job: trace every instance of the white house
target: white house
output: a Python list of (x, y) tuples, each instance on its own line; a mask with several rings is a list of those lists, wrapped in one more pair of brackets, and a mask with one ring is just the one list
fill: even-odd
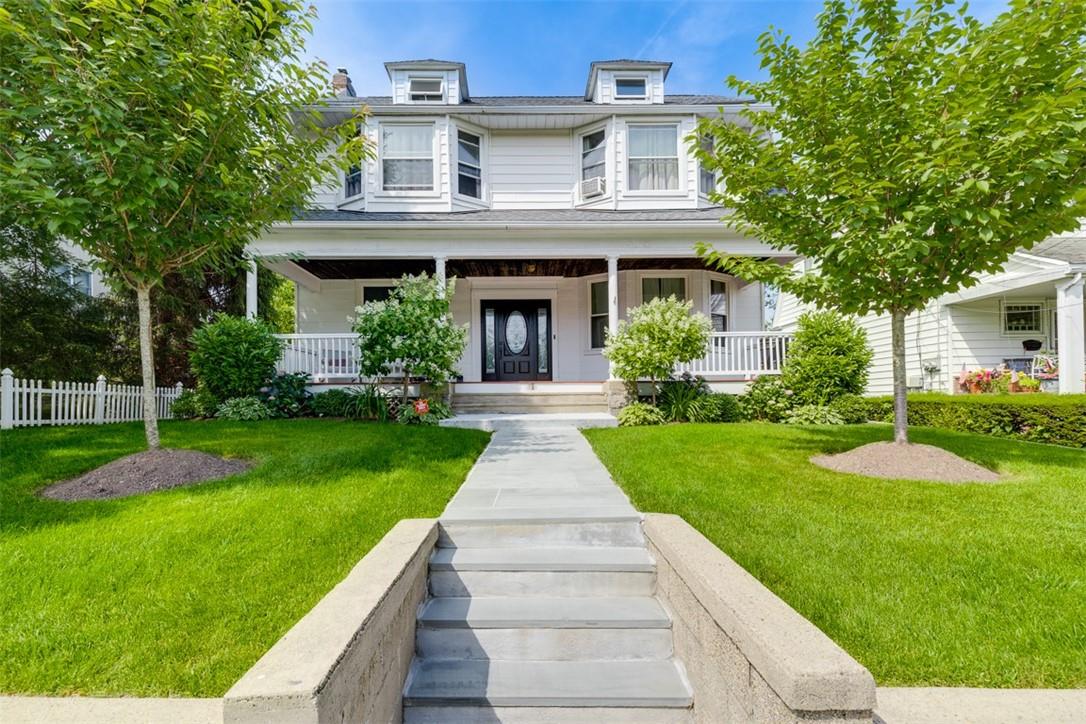
[[(1065, 393), (1083, 393), (1086, 370), (1086, 310), (1084, 303), (1084, 275), (1086, 271), (1086, 228), (1077, 233), (1049, 239), (1026, 251), (1015, 252), (999, 273), (980, 277), (978, 285), (940, 298), (906, 319), (907, 380), (911, 388), (957, 392), (956, 380), (962, 371), (1003, 366), (1027, 371), (1036, 354), (1031, 347), (1051, 354), (1059, 361), (1058, 391)], [(889, 315), (868, 315), (857, 320), (866, 331), (874, 353), (868, 386), (868, 394), (889, 394), (892, 390), (892, 366)], [(772, 328), (791, 331), (804, 308), (793, 296), (781, 295)]]
[[(674, 294), (692, 300), (695, 309), (711, 316), (715, 331), (709, 355), (690, 366), (719, 386), (738, 388), (755, 374), (778, 371), (788, 335), (765, 332), (761, 285), (706, 268), (693, 249), (702, 240), (734, 253), (794, 260), (722, 224), (723, 211), (710, 205), (705, 194), (718, 181), (700, 167), (687, 145), (699, 117), (723, 115), (738, 123), (741, 100), (720, 96), (668, 94), (665, 89), (670, 63), (626, 60), (592, 62), (583, 96), (471, 96), (465, 64), (434, 60), (386, 62), (390, 96), (357, 97), (343, 68), (332, 79), (337, 93), (326, 112), (341, 118), (365, 105), (371, 113), (364, 131), (376, 150), (376, 159), (344, 174), (337, 183), (318, 190), (317, 208), (275, 228), (248, 248), (253, 257), (297, 283), (296, 332), (290, 336), (281, 369), (306, 371), (322, 382), (346, 381), (358, 376), (350, 320), (357, 304), (386, 295), (390, 284), (405, 273), (427, 272), (458, 279), (452, 304), (455, 320), (469, 325), (469, 343), (461, 361), (456, 393), (557, 390), (601, 394), (610, 369), (601, 354), (605, 330), (614, 329), (627, 310), (657, 296)], [(256, 312), (255, 274), (250, 274), (248, 312)]]

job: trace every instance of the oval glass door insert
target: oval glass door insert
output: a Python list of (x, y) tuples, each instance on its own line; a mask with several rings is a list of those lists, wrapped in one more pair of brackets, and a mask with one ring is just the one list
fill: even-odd
[(522, 313), (517, 310), (510, 312), (506, 319), (505, 330), (505, 339), (507, 347), (512, 354), (519, 354), (524, 350), (527, 340), (527, 326), (526, 321)]

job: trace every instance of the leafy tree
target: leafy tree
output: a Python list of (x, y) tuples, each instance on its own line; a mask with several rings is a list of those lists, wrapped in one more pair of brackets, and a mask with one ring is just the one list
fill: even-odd
[(701, 253), (724, 269), (772, 284), (802, 300), (850, 314), (888, 313), (891, 317), (895, 400), (895, 441), (907, 442), (904, 329), (905, 317), (941, 295), (975, 284), (977, 273), (997, 271), (1016, 248), (1026, 248), (1055, 233), (1076, 229), (1086, 206), (1086, 2), (1065, 0), (1016, 0), (989, 25), (982, 25), (946, 0), (922, 0), (903, 8), (893, 0), (829, 0), (818, 18), (815, 38), (803, 50), (777, 32), (762, 35), (759, 48), (770, 79), (756, 83), (730, 78), (729, 83), (756, 103), (742, 112), (749, 129), (720, 119), (701, 122), (698, 131), (712, 143), (693, 147), (701, 162), (727, 180), (715, 201), (732, 209), (729, 221), (777, 249), (790, 249), (814, 261), (813, 272), (798, 274), (780, 265), (729, 256), (702, 246)]
[(708, 318), (701, 313), (691, 314), (692, 302), (671, 297), (658, 297), (628, 311), (629, 319), (620, 321), (616, 332), (607, 337), (603, 354), (613, 365), (617, 377), (632, 385), (646, 378), (652, 382), (652, 400), (655, 405), (658, 381), (670, 377), (676, 365), (703, 357), (709, 342), (711, 326)]
[(445, 383), (457, 373), (457, 364), (466, 344), (467, 325), (458, 326), (453, 321), (449, 305), (454, 289), (454, 279), (444, 286), (437, 280), (424, 273), (417, 276), (407, 275), (397, 282), (386, 300), (369, 302), (357, 308), (354, 329), (359, 335), (360, 371), (365, 376), (378, 377), (390, 374), (395, 363), (403, 366), (402, 402), (407, 403), (409, 382), (412, 377), (422, 377), (436, 384)]
[[(152, 295), (171, 273), (208, 271), (235, 261), (247, 242), (307, 203), (315, 186), (329, 178), (339, 163), (356, 163), (362, 149), (352, 121), (326, 125), (318, 108), (325, 89), (326, 67), (299, 59), (315, 13), (299, 0), (273, 0), (240, 3), (232, 0), (23, 0), (0, 6), (0, 212), (23, 217), (83, 247), (115, 282), (135, 293), (138, 308), (145, 431), (149, 448), (159, 444), (153, 396)], [(330, 144), (343, 152), (328, 154)]]
[(865, 390), (872, 353), (867, 344), (867, 333), (853, 321), (832, 310), (805, 313), (799, 318), (796, 332), (791, 341), (782, 373), (782, 383), (795, 394), (797, 405), (828, 405), (841, 395), (860, 394)]

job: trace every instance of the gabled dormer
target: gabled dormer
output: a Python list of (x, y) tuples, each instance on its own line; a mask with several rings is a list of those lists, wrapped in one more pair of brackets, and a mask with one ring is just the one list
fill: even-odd
[(670, 62), (627, 60), (594, 61), (591, 66), (585, 93), (585, 100), (602, 104), (664, 104), (664, 83), (671, 66)]
[(465, 63), (429, 59), (419, 60), (388, 62), (384, 64), (392, 85), (393, 104), (454, 105), (467, 101), (469, 97)]

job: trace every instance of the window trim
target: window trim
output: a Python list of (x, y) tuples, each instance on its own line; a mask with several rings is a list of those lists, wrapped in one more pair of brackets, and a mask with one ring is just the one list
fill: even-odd
[[(645, 74), (618, 73), (612, 75), (611, 82), (611, 94), (613, 103), (644, 103), (650, 100), (651, 92), (649, 76)], [(644, 92), (640, 95), (625, 95), (619, 94), (618, 89), (619, 81), (632, 81), (642, 81)]]
[[(452, 184), (453, 196), (471, 203), (482, 204), (487, 204), (489, 191), (486, 175), (487, 161), (487, 134), (463, 125), (455, 125), (455, 141), (452, 145), (454, 157), (454, 164), (453, 174), (456, 182)], [(478, 138), (479, 160), (479, 197), (460, 193), (460, 169), (459, 146), (461, 133), (467, 133)], [(470, 166), (473, 164), (464, 164)]]
[[(436, 105), (442, 105), (446, 103), (447, 95), (447, 85), (445, 75), (408, 75), (405, 91), (407, 102), (413, 104)], [(438, 93), (420, 93), (420, 95), (438, 95), (439, 97), (435, 99), (416, 99), (412, 97), (414, 93), (412, 86), (415, 81), (438, 81)]]
[[(1001, 299), (999, 319), (1000, 323), (1000, 334), (1004, 337), (1046, 337), (1045, 320), (1046, 302), (1042, 299)], [(1038, 322), (1038, 330), (1008, 330), (1007, 325), (1007, 312), (1009, 306), (1020, 307), (1032, 307), (1036, 310)]]
[[(655, 122), (626, 123), (624, 196), (640, 196), (653, 197), (666, 196), (686, 196), (685, 166), (684, 155), (680, 152), (681, 126), (680, 121), (653, 121)], [(677, 163), (677, 187), (673, 189), (630, 189), (630, 165), (632, 160), (648, 158), (672, 158), (663, 156), (634, 156), (629, 152), (632, 145), (630, 138), (632, 130), (640, 128), (657, 128), (668, 127), (674, 129), (676, 144), (674, 157)]]
[[(381, 121), (376, 128), (378, 156), (376, 163), (377, 167), (377, 189), (376, 196), (393, 197), (439, 197), (441, 193), (441, 180), (439, 176), (438, 155), (438, 142), (435, 123), (431, 121), (424, 122), (401, 120)], [(389, 189), (385, 187), (384, 174), (384, 161), (389, 160), (401, 160), (398, 156), (388, 160), (385, 155), (383, 143), (383, 135), (385, 126), (411, 126), (428, 127), (431, 132), (431, 140), (430, 157), (432, 169), (432, 184), (430, 189)], [(406, 159), (411, 157), (402, 157)]]
[[(605, 347), (596, 347), (592, 345), (592, 324), (594, 319), (598, 317), (609, 318), (609, 309), (605, 309), (602, 313), (592, 313), (592, 287), (596, 284), (604, 284), (606, 289), (608, 280), (606, 275), (595, 275), (586, 277), (587, 303), (586, 307), (588, 324), (586, 326), (586, 349), (589, 354), (599, 355)], [(619, 285), (621, 289), (621, 280)]]

